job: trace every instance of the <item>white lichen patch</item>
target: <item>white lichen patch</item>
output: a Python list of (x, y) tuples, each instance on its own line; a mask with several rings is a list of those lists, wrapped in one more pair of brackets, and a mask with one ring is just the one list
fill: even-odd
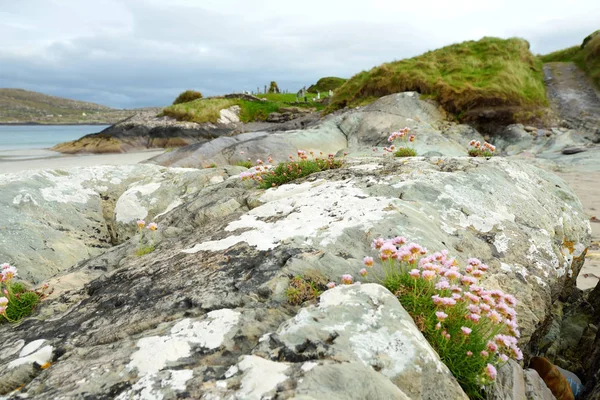
[(166, 214), (182, 204), (183, 204), (183, 201), (179, 198), (171, 202), (164, 211), (156, 215), (154, 218), (155, 219)]
[(10, 362), (7, 366), (10, 369), (21, 365), (28, 364), (33, 364), (34, 362), (41, 366), (51, 361), (52, 360), (53, 346), (48, 345), (32, 353), (22, 357), (20, 357)]
[(186, 384), (193, 376), (193, 370), (173, 370), (167, 371), (170, 376), (166, 379), (160, 379), (155, 372), (144, 376), (135, 383), (131, 388), (115, 397), (115, 400), (162, 400), (165, 398), (163, 391), (172, 392), (170, 391), (183, 392), (186, 390)]
[(17, 195), (16, 195), (13, 200), (12, 202), (14, 205), (31, 204), (35, 206), (39, 205), (37, 201), (35, 200), (31, 194), (27, 193), (21, 193)]
[(370, 163), (372, 164), (367, 164), (357, 165), (349, 167), (349, 169), (354, 170), (371, 171), (375, 171), (381, 168), (381, 166), (380, 164)]
[[(267, 250), (278, 246), (281, 241), (295, 237), (304, 237), (308, 244), (328, 245), (341, 235), (345, 229), (359, 227), (368, 229), (392, 211), (383, 211), (393, 200), (389, 198), (369, 196), (360, 189), (347, 182), (333, 182), (319, 181), (305, 183), (298, 185), (290, 184), (269, 190), (259, 199), (265, 203), (243, 215), (240, 219), (229, 224), (224, 230), (231, 232), (241, 228), (247, 230), (239, 235), (233, 235), (221, 240), (200, 243), (189, 249), (182, 251), (186, 253), (194, 253), (207, 250), (218, 251), (226, 249), (240, 242), (245, 242), (262, 250)], [(274, 217), (275, 221), (269, 221)]]
[(149, 196), (161, 187), (161, 183), (155, 182), (146, 184), (133, 186), (123, 193), (119, 198), (115, 206), (115, 217), (118, 222), (127, 223), (140, 219), (144, 219), (148, 215), (148, 211), (143, 205), (141, 200), (145, 197)]
[(495, 237), (493, 244), (496, 249), (499, 253), (504, 253), (509, 249), (510, 241), (510, 240), (504, 232), (498, 233)]
[(46, 340), (44, 339), (39, 339), (31, 342), (24, 346), (21, 350), (19, 354), (19, 357), (24, 357), (29, 355), (39, 349)]
[(412, 342), (412, 339), (403, 332), (391, 332), (385, 327), (376, 331), (372, 330), (368, 332), (356, 334), (349, 338), (353, 350), (356, 355), (365, 365), (374, 366), (378, 366), (381, 368), (380, 372), (389, 378), (393, 378), (401, 373), (408, 367), (413, 367), (415, 363), (417, 354), (415, 346)]
[(273, 390), (281, 383), (288, 379), (288, 376), (283, 373), (290, 369), (288, 365), (264, 359), (260, 357), (251, 355), (252, 356), (244, 356), (242, 360), (238, 364), (239, 371), (243, 371), (244, 375), (241, 382), (241, 388), (236, 392), (237, 398), (251, 400), (261, 400), (265, 394)]
[(196, 321), (185, 319), (179, 322), (171, 328), (170, 335), (145, 337), (137, 341), (138, 350), (132, 354), (130, 363), (128, 365), (128, 369), (137, 369), (139, 375), (143, 375), (155, 373), (165, 368), (171, 362), (187, 356), (191, 354), (192, 345), (197, 345), (210, 349), (214, 349), (222, 345), (227, 335), (238, 323), (240, 315), (236, 310), (222, 309), (209, 312), (204, 320)]

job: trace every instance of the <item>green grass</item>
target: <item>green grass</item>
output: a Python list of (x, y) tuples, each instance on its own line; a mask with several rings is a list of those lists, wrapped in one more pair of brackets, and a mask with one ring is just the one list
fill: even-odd
[(331, 169), (336, 169), (341, 167), (343, 163), (342, 160), (330, 158), (326, 159), (319, 159), (309, 160), (292, 161), (281, 163), (268, 173), (263, 174), (261, 177), (262, 179), (260, 187), (266, 189), (272, 187), (279, 186), (292, 181), (309, 175), (313, 173)]
[(136, 256), (140, 257), (153, 252), (155, 250), (154, 246), (140, 246), (136, 251)]
[(579, 46), (575, 46), (554, 52), (546, 55), (540, 56), (541, 61), (545, 63), (554, 62), (573, 62), (586, 73), (600, 89), (600, 31), (596, 31), (584, 39), (583, 43)]
[[(33, 291), (29, 291), (22, 283), (9, 283), (10, 287), (8, 297), (9, 301), (6, 310), (6, 315), (9, 321), (16, 322), (20, 321), (23, 318), (30, 315), (40, 301), (40, 295)], [(7, 320), (6, 318), (0, 317), (0, 322), (3, 322)]]
[(203, 96), (201, 92), (192, 90), (186, 90), (178, 95), (178, 97), (174, 100), (173, 104), (179, 104), (184, 103), (203, 98)]
[(236, 162), (234, 165), (243, 167), (247, 168), (251, 168), (253, 167), (253, 163), (250, 161), (238, 161), (240, 162)]
[(349, 106), (358, 106), (367, 104), (382, 96), (405, 91), (416, 91), (427, 97), (437, 100), (446, 110), (460, 117), (464, 113), (474, 108), (496, 106), (538, 107), (547, 105), (541, 60), (530, 53), (528, 42), (520, 38), (503, 39), (487, 37), (477, 41), (469, 41), (444, 47), (413, 58), (383, 64), (370, 70), (358, 73), (336, 91), (326, 112), (331, 112)]
[[(276, 94), (272, 93), (257, 96), (268, 100), (262, 102), (239, 99), (208, 98), (195, 100), (190, 102), (172, 105), (163, 110), (163, 114), (178, 119), (176, 120), (200, 123), (212, 122), (216, 123), (220, 116), (220, 110), (236, 105), (240, 106), (240, 120), (245, 123), (259, 121), (265, 121), (270, 113), (275, 112), (280, 112), (283, 108), (293, 106), (287, 103), (292, 103), (296, 101), (296, 94)], [(301, 107), (312, 108), (319, 111), (324, 109), (324, 106), (317, 102), (310, 101), (306, 103), (293, 104), (294, 107)]]
[(414, 149), (406, 147), (400, 147), (394, 154), (395, 157), (412, 157), (417, 155), (417, 153)]
[(314, 93), (319, 92), (327, 92), (330, 90), (335, 90), (342, 86), (348, 79), (336, 77), (325, 77), (318, 80), (316, 84), (310, 86), (306, 91)]

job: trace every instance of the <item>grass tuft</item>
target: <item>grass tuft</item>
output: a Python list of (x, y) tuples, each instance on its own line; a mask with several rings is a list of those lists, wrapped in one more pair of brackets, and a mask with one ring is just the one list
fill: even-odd
[(308, 271), (304, 277), (300, 276), (296, 276), (290, 280), (290, 284), (286, 290), (287, 302), (293, 305), (300, 305), (308, 301), (315, 300), (326, 288), (326, 279), (317, 271)]
[(309, 93), (326, 92), (330, 90), (335, 90), (342, 86), (348, 79), (336, 77), (325, 77), (318, 80), (316, 84), (310, 86), (307, 90)]
[(174, 105), (193, 101), (199, 99), (201, 99), (203, 96), (201, 92), (192, 90), (186, 90), (178, 95), (178, 96), (174, 101), (173, 103)]
[(417, 153), (414, 149), (406, 147), (400, 147), (394, 154), (395, 157), (412, 157), (417, 155)]
[(486, 37), (478, 41), (469, 41), (444, 47), (413, 58), (383, 64), (370, 70), (358, 73), (336, 91), (326, 112), (331, 112), (349, 106), (358, 106), (367, 104), (382, 96), (405, 91), (416, 91), (438, 101), (446, 110), (459, 116), (472, 109), (480, 107), (501, 106), (538, 107), (547, 105), (541, 61), (530, 53), (528, 42), (520, 38), (503, 39)]
[(314, 173), (331, 169), (336, 169), (342, 167), (342, 160), (332, 158), (324, 159), (317, 158), (319, 159), (307, 160), (309, 159), (281, 163), (276, 167), (265, 174), (261, 175), (262, 180), (261, 181), (260, 187), (264, 189), (279, 186), (292, 181), (309, 175)]

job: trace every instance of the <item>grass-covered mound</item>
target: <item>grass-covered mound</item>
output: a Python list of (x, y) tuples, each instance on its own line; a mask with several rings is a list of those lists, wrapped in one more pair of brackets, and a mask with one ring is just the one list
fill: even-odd
[(309, 93), (326, 92), (330, 90), (335, 90), (342, 86), (348, 79), (336, 77), (325, 77), (318, 80), (316, 84), (312, 85), (307, 89)]
[(590, 76), (596, 85), (600, 88), (600, 30), (599, 30), (586, 37), (583, 41), (581, 45), (572, 47), (554, 52), (540, 57), (544, 63), (553, 62), (573, 62)]
[(316, 110), (323, 110), (324, 106), (317, 102), (312, 102), (313, 95), (307, 95), (309, 101), (305, 103), (296, 103), (296, 94), (283, 94), (271, 93), (257, 96), (266, 99), (266, 101), (253, 101), (240, 98), (212, 98), (200, 99), (189, 102), (179, 104), (175, 104), (164, 109), (162, 114), (178, 119), (176, 120), (200, 123), (212, 122), (216, 123), (220, 116), (220, 111), (235, 105), (240, 106), (240, 121), (245, 122), (265, 121), (270, 113), (275, 112), (279, 112), (283, 108), (288, 107), (292, 104), (296, 107), (301, 107), (312, 108)]
[(514, 106), (535, 108), (547, 105), (541, 61), (530, 52), (528, 42), (520, 38), (503, 39), (487, 37), (477, 41), (469, 41), (444, 47), (413, 58), (383, 64), (368, 71), (359, 72), (335, 92), (327, 111), (331, 112), (349, 106), (358, 106), (367, 104), (382, 96), (405, 91), (416, 91), (438, 101), (446, 110), (459, 116), (474, 108), (497, 106)]
[(201, 92), (192, 90), (186, 90), (178, 95), (178, 97), (174, 100), (173, 104), (179, 104), (189, 102), (198, 99), (203, 98), (203, 96)]

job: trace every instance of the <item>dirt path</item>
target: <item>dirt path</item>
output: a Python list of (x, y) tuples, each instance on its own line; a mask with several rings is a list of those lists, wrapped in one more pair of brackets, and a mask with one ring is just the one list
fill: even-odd
[(594, 140), (600, 140), (600, 91), (595, 87), (587, 76), (573, 63), (548, 63), (544, 65), (545, 82), (549, 99), (554, 110), (562, 119), (567, 121), (571, 128), (581, 130), (583, 134)]

